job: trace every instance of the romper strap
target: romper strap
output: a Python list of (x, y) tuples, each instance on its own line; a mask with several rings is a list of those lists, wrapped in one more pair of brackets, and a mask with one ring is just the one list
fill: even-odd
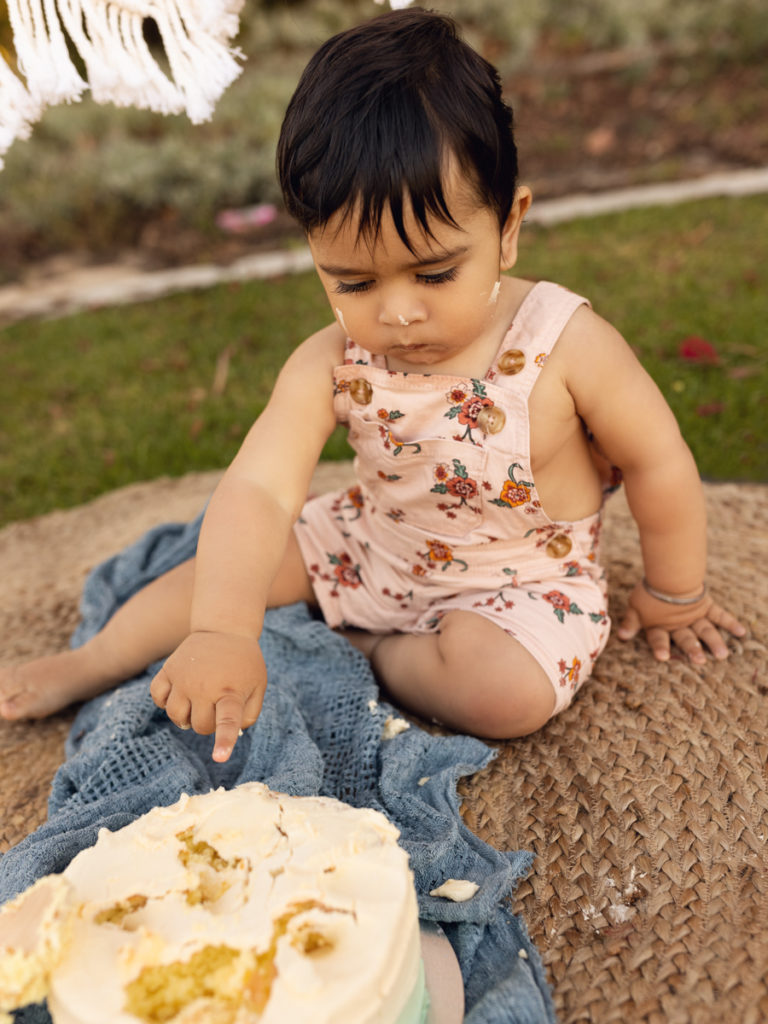
[(539, 372), (570, 319), (581, 305), (590, 305), (588, 300), (552, 282), (542, 281), (536, 283), (525, 297), (499, 348), (497, 355), (487, 377), (498, 386), (512, 389), (521, 397), (527, 397), (532, 389)]

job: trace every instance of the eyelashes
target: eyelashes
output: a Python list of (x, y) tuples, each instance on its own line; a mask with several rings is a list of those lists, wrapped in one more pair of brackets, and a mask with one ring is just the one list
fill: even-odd
[(418, 280), (422, 283), (430, 285), (436, 285), (455, 280), (458, 273), (458, 268), (452, 266), (451, 268), (432, 274), (423, 274), (417, 275)]
[[(430, 286), (439, 285), (453, 281), (458, 276), (458, 268), (452, 267), (439, 272), (428, 274), (417, 274), (416, 278), (419, 283)], [(355, 282), (346, 282), (340, 281), (335, 284), (334, 291), (338, 294), (348, 295), (365, 293), (373, 287), (375, 282), (370, 280)]]
[(333, 290), (338, 294), (346, 295), (363, 293), (368, 291), (373, 285), (373, 281), (349, 282), (344, 282), (338, 281)]

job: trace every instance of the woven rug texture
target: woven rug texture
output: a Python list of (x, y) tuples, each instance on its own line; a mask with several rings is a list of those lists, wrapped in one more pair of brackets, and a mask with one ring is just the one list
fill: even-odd
[[(654, 663), (643, 639), (624, 645), (612, 637), (591, 678), (572, 706), (534, 736), (500, 745), (498, 757), (482, 772), (462, 784), (464, 820), (484, 840), (500, 848), (527, 848), (537, 856), (531, 874), (520, 886), (513, 909), (522, 915), (546, 965), (560, 1022), (604, 1024), (764, 1024), (768, 1019), (768, 606), (768, 485), (706, 484), (710, 520), (710, 581), (714, 592), (750, 629), (744, 641), (731, 640), (732, 658), (697, 670), (676, 657), (667, 664)], [(214, 472), (129, 486), (81, 507), (10, 525), (0, 532), (0, 656), (3, 661), (40, 655), (64, 648), (77, 621), (77, 604), (87, 571), (158, 523), (193, 518), (219, 478)], [(62, 758), (72, 710), (37, 723), (0, 723), (0, 851), (10, 847), (44, 820), (51, 779)], [(639, 571), (638, 540), (622, 493), (608, 501), (604, 553), (610, 576), (611, 612), (617, 620)], [(320, 466), (314, 489), (343, 486), (350, 477), (347, 464)]]

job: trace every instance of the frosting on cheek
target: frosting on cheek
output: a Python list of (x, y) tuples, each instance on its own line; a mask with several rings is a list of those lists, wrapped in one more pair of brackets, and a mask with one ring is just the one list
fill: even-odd
[(349, 333), (348, 329), (345, 323), (342, 311), (337, 307), (335, 307), (335, 312), (339, 323), (346, 334), (348, 335)]
[(488, 302), (492, 305), (496, 304), (499, 294), (501, 285), (501, 281), (497, 280), (492, 289), (489, 296)]

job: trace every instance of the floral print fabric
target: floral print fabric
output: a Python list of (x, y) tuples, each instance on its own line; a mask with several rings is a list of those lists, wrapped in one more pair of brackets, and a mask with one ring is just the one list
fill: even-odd
[(586, 300), (556, 285), (541, 281), (530, 290), (503, 340), (493, 364), (483, 379), (389, 371), (384, 362), (348, 340), (344, 365), (334, 371), (336, 418), (347, 424), (359, 483), (342, 493), (323, 496), (307, 503), (295, 531), (322, 610), (330, 626), (349, 625), (377, 632), (427, 632), (439, 628), (440, 619), (451, 609), (471, 610), (493, 620), (525, 646), (547, 670), (556, 692), (556, 711), (566, 706), (588, 675), (609, 634), (604, 575), (598, 561), (600, 513), (576, 522), (555, 522), (547, 516), (538, 497), (530, 464), (528, 399), (542, 366), (574, 311)]

